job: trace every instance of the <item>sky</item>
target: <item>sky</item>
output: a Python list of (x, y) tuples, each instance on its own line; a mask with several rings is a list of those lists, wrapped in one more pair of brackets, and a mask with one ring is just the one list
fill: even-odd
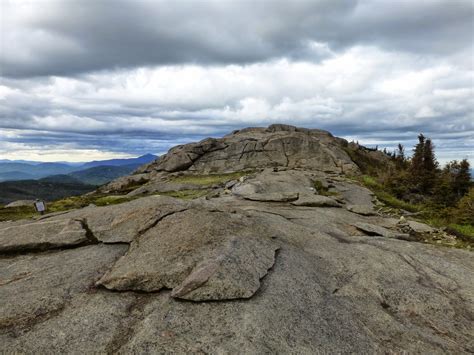
[(392, 148), (399, 142), (411, 150), (420, 132), (433, 139), (439, 162), (467, 158), (474, 164), (474, 1), (470, 0), (266, 0), (195, 0), (0, 0), (0, 159), (19, 159), (43, 161), (84, 161), (136, 156), (147, 153), (162, 154), (174, 145), (224, 135), (235, 129), (281, 123), (328, 130), (335, 135), (367, 145)]

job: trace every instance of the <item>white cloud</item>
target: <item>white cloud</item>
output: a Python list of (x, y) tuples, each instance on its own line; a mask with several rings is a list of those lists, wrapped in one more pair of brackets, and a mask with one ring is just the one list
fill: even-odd
[[(0, 85), (0, 130), (17, 129), (18, 135), (3, 134), (4, 141), (15, 145), (4, 148), (3, 155), (37, 150), (79, 150), (103, 151), (109, 154), (159, 152), (178, 142), (225, 134), (232, 129), (281, 122), (303, 126), (324, 128), (344, 136), (359, 136), (369, 142), (393, 142), (397, 138), (415, 137), (420, 131), (439, 139), (438, 150), (454, 152), (457, 145), (460, 154), (474, 149), (474, 72), (472, 58), (472, 34), (465, 30), (473, 23), (466, 11), (472, 4), (465, 0), (424, 2), (401, 1), (394, 7), (382, 1), (302, 1), (295, 4), (277, 0), (270, 4), (249, 6), (242, 2), (205, 2), (191, 9), (188, 2), (158, 2), (121, 0), (93, 2), (83, 0), (38, 2), (4, 0), (1, 5), (7, 16), (0, 16), (1, 41), (0, 64), (5, 74)], [(444, 136), (445, 132), (463, 135), (456, 141)], [(28, 144), (27, 149), (17, 144)]]

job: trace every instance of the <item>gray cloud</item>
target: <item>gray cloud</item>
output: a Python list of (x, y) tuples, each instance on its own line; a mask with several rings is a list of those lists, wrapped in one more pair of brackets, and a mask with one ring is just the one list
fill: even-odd
[(473, 160), (474, 143), (473, 46), (474, 6), (471, 0), (389, 1), (376, 0), (264, 1), (137, 1), (113, 0), (28, 1), (6, 0), (1, 2), (0, 81), (0, 155), (62, 159), (73, 154), (76, 160), (124, 154), (161, 153), (174, 145), (211, 136), (218, 137), (232, 130), (248, 126), (263, 126), (276, 122), (326, 129), (334, 133), (372, 146), (393, 147), (399, 142), (411, 147), (420, 131), (432, 137), (442, 160), (468, 157)]
[[(434, 56), (450, 56), (462, 51), (472, 51), (473, 5), (470, 0), (436, 1), (402, 1), (390, 2), (377, 0), (363, 1), (340, 0), (280, 1), (168, 1), (107, 0), (99, 1), (80, 0), (68, 1), (51, 0), (47, 2), (30, 2), (28, 7), (16, 1), (3, 2), (2, 41), (0, 64), (4, 76), (19, 77), (54, 75), (65, 76), (97, 70), (116, 68), (129, 68), (151, 65), (167, 65), (196, 63), (206, 65), (255, 63), (277, 58), (305, 58), (309, 60), (320, 60), (329, 54), (316, 44), (327, 45), (332, 51), (340, 51), (355, 45), (372, 45), (391, 50), (430, 54)], [(30, 16), (28, 12), (36, 12), (35, 17)]]

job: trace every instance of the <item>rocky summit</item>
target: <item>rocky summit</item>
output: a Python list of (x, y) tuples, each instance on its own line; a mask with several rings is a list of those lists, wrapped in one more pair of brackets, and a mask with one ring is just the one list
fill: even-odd
[[(472, 280), (473, 252), (425, 243), (426, 236), (441, 232), (419, 222), (386, 214), (370, 190), (360, 185), (352, 178), (360, 173), (358, 162), (352, 160), (351, 144), (324, 131), (272, 124), (269, 128), (247, 128), (222, 137), (175, 147), (152, 163), (99, 189), (96, 194), (118, 195), (126, 202), (100, 207), (94, 205), (66, 212), (47, 214), (38, 218), (0, 223), (0, 352), (27, 353), (168, 353), (251, 354), (274, 353), (290, 354), (375, 353), (474, 353), (474, 284)], [(383, 153), (361, 150), (356, 153), (367, 161), (384, 161)]]

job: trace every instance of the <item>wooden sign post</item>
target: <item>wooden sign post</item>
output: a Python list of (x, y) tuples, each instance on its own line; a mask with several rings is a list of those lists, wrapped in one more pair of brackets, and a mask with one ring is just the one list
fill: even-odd
[(46, 206), (44, 201), (41, 201), (37, 199), (34, 204), (36, 211), (43, 215), (46, 209)]

